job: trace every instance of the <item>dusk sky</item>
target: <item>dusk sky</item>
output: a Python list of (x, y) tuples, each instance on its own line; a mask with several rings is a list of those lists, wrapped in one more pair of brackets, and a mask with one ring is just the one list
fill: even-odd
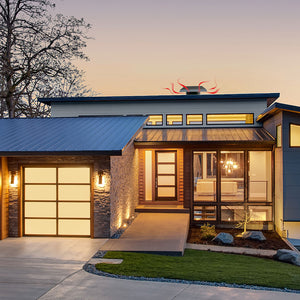
[[(279, 101), (287, 103), (300, 105), (299, 89), (300, 83), (300, 0), (204, 0), (110, 0), (57, 0), (56, 12), (83, 18), (93, 27), (89, 34), (94, 39), (89, 41), (86, 51), (91, 60), (86, 63), (81, 62), (77, 65), (85, 71), (87, 85), (103, 95), (147, 95), (170, 94), (165, 88), (178, 79), (186, 85), (195, 85), (204, 80), (211, 80), (207, 87), (214, 86), (215, 79), (220, 89), (219, 94), (233, 93), (279, 92), (281, 96)], [(175, 88), (180, 89), (176, 83)]]

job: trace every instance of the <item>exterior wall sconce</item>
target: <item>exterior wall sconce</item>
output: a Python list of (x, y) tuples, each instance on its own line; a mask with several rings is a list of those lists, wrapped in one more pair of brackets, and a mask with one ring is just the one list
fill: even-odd
[(18, 176), (16, 171), (11, 171), (10, 174), (9, 182), (10, 186), (15, 187), (19, 186), (18, 185)]
[(105, 185), (105, 177), (103, 171), (98, 171), (97, 181), (97, 185), (100, 187), (104, 187)]

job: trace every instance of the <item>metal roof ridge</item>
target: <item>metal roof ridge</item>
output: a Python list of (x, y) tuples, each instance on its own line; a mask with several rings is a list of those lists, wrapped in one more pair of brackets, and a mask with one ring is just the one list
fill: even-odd
[(253, 100), (256, 98), (276, 98), (274, 101), (280, 96), (280, 93), (238, 93), (236, 94), (218, 94), (212, 95), (208, 94), (190, 95), (142, 95), (120, 96), (109, 96), (87, 97), (66, 97), (44, 98), (38, 98), (38, 101), (48, 104), (54, 102), (80, 102), (115, 101), (127, 101), (150, 100), (161, 99), (180, 100), (187, 99), (194, 100), (217, 99), (225, 99), (229, 98), (238, 99), (243, 99), (252, 98)]

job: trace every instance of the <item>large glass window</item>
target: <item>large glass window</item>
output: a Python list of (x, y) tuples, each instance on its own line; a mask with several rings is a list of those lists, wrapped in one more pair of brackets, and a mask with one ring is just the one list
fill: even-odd
[(181, 115), (167, 115), (167, 125), (182, 125), (183, 123), (183, 116)]
[[(200, 221), (233, 222), (240, 222), (245, 216), (246, 211), (250, 217), (250, 220), (256, 222), (263, 221), (272, 222), (272, 182), (271, 151), (221, 151), (193, 151), (193, 193), (194, 197), (193, 206), (193, 221)], [(247, 185), (247, 195), (245, 192)]]
[(163, 116), (161, 115), (150, 115), (147, 122), (147, 126), (158, 126), (163, 125)]
[(253, 114), (207, 114), (207, 123), (208, 125), (227, 124), (252, 124), (254, 123), (254, 119)]
[(216, 207), (214, 206), (194, 206), (194, 220), (197, 221), (215, 221), (216, 219)]
[(281, 147), (282, 145), (282, 126), (280, 125), (279, 124), (276, 128), (276, 143), (277, 147)]
[(203, 115), (201, 114), (187, 114), (186, 117), (186, 124), (189, 125), (202, 125), (203, 123)]
[(290, 147), (300, 147), (300, 125), (292, 124), (290, 124)]
[(221, 201), (228, 202), (240, 202), (244, 201), (244, 151), (221, 151), (221, 158), (220, 162), (221, 174)]
[(250, 220), (253, 221), (272, 221), (272, 207), (270, 206), (249, 206)]
[(205, 152), (195, 151), (194, 154), (194, 186), (194, 202), (209, 201), (216, 201), (216, 185), (217, 165), (216, 152)]
[(249, 151), (249, 179), (248, 183), (249, 189), (249, 201), (255, 201), (253, 202), (261, 201), (266, 202), (264, 201), (270, 202), (272, 201), (271, 180), (271, 151)]
[(222, 206), (221, 209), (221, 220), (227, 222), (232, 222), (241, 221), (244, 217), (244, 206)]

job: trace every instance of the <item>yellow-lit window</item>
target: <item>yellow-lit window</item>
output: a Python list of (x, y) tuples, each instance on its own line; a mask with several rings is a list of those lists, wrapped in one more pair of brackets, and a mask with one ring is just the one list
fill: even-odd
[(150, 115), (147, 122), (147, 126), (156, 126), (163, 125), (163, 116), (161, 115)]
[(187, 126), (188, 125), (202, 125), (203, 123), (203, 118), (202, 114), (188, 114), (186, 117)]
[(290, 147), (300, 147), (300, 125), (290, 124)]
[(167, 125), (182, 125), (183, 123), (183, 116), (181, 115), (167, 115)]
[(207, 123), (208, 125), (225, 124), (252, 124), (254, 123), (254, 119), (253, 114), (208, 114), (207, 117)]
[(281, 147), (282, 145), (282, 126), (280, 125), (279, 124), (276, 128), (276, 141), (277, 147)]

